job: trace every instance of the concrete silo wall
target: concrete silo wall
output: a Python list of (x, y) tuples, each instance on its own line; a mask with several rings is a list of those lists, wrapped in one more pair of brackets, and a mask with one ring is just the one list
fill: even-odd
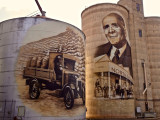
[[(17, 58), (19, 49), (21, 45), (21, 43), (26, 33), (28, 28), (35, 24), (37, 24), (46, 20), (40, 19), (35, 19), (31, 18), (29, 19), (24, 18), (20, 19), (16, 19), (5, 21), (1, 23), (0, 24), (0, 57), (0, 79), (1, 85), (0, 89), (1, 91), (0, 95), (1, 105), (1, 118), (5, 118), (5, 116), (9, 117), (13, 117), (17, 111), (16, 112), (15, 107), (22, 103), (21, 102), (18, 98), (17, 87), (15, 76), (14, 78), (16, 60)], [(11, 114), (6, 114), (9, 113)]]
[[(1, 55), (1, 60), (0, 58), (1, 64), (0, 69), (2, 76), (1, 74), (2, 79), (1, 77), (2, 86), (3, 85), (7, 87), (8, 86), (12, 87), (16, 87), (16, 81), (15, 81), (13, 76), (14, 76), (16, 61), (18, 54), (20, 46), (21, 47), (23, 39), (24, 39), (25, 34), (26, 34), (28, 29), (32, 26), (36, 24), (38, 24), (44, 21), (46, 21), (45, 19), (33, 18), (22, 18), (20, 19), (16, 19), (5, 21), (1, 23), (0, 24), (0, 45), (1, 45), (0, 49)], [(3, 95), (3, 100), (5, 99), (12, 100), (15, 91), (13, 91), (3, 90), (9, 93), (14, 93), (10, 95), (4, 94)], [(8, 74), (9, 73), (11, 74)]]
[[(98, 50), (98, 46), (102, 46), (108, 42), (106, 38), (103, 30), (104, 26), (102, 25), (102, 21), (104, 17), (108, 15), (113, 13), (114, 14), (121, 16), (124, 21), (125, 25), (125, 31), (126, 29), (125, 36), (128, 43), (129, 45), (130, 43), (128, 33), (129, 32), (128, 25), (129, 21), (128, 20), (128, 11), (123, 7), (118, 5), (112, 4), (107, 4), (103, 3), (105, 4), (100, 4), (94, 5), (86, 9), (82, 12), (82, 29), (86, 36), (86, 47), (85, 51), (86, 61), (86, 94), (87, 118), (130, 118), (134, 117), (135, 113), (134, 103), (134, 99), (122, 100), (120, 100), (118, 95), (116, 95), (116, 98), (112, 93), (115, 86), (116, 77), (118, 77), (119, 84), (123, 84), (124, 81), (119, 79), (120, 75), (116, 73), (110, 75), (110, 72), (99, 72), (103, 66), (105, 66), (104, 69), (108, 68), (105, 64), (107, 64), (103, 61), (110, 61), (107, 56), (102, 57), (101, 59), (98, 58), (97, 57), (95, 61), (95, 55)], [(107, 81), (106, 84), (110, 86), (108, 88), (110, 92), (103, 90), (106, 88), (104, 82)], [(100, 88), (102, 92), (97, 91), (97, 87), (99, 84), (103, 84), (98, 88)], [(98, 67), (95, 65), (100, 63), (99, 62), (103, 62), (104, 64), (102, 64)], [(100, 83), (99, 83), (95, 81), (101, 78)], [(101, 73), (101, 77), (97, 77), (100, 75)], [(109, 85), (113, 83), (113, 86)], [(102, 50), (105, 51), (105, 49)]]
[[(129, 11), (129, 24), (130, 34), (129, 32), (131, 44), (132, 50), (132, 59), (134, 84), (135, 98), (136, 102), (135, 103), (135, 108), (140, 107), (143, 112), (148, 111), (147, 109), (153, 109), (152, 93), (152, 89), (150, 85), (146, 84), (149, 83), (151, 83), (150, 74), (151, 76), (150, 71), (149, 65), (148, 50), (146, 40), (146, 27), (144, 14), (143, 7), (143, 0), (133, 0), (135, 1), (129, 0), (121, 0), (117, 3), (121, 5), (122, 5), (128, 9)], [(146, 87), (144, 86), (147, 86), (147, 91), (144, 92), (144, 91)]]
[(147, 42), (148, 51), (149, 61), (150, 61), (149, 65), (151, 72), (151, 78), (152, 94), (154, 103), (154, 107), (155, 111), (159, 117), (160, 113), (160, 100), (159, 102), (160, 96), (159, 97), (160, 89), (160, 76), (159, 78), (160, 72), (160, 68), (159, 70), (160, 66), (160, 18), (156, 17), (148, 17), (150, 18), (145, 18), (146, 26), (146, 32), (147, 40), (146, 38)]
[(53, 93), (48, 90), (44, 90), (39, 98), (35, 100), (30, 100), (28, 95), (29, 87), (25, 85), (26, 79), (23, 78), (23, 70), (27, 65), (27, 61), (32, 57), (37, 57), (39, 56), (44, 57), (49, 51), (67, 54), (78, 58), (79, 62), (77, 63), (75, 68), (78, 75), (81, 76), (81, 80), (84, 84), (85, 78), (84, 80), (85, 75), (84, 72), (85, 68), (84, 63), (84, 39), (85, 39), (84, 35), (80, 30), (73, 26), (69, 24), (59, 21), (51, 19), (45, 18), (16, 18), (18, 19), (13, 19), (5, 21), (0, 23), (0, 85), (1, 83), (0, 90), (0, 119), (2, 118), (6, 119), (10, 118), (11, 119), (19, 114), (20, 105), (23, 113), (23, 107), (25, 111), (24, 110), (25, 115), (21, 117), (28, 120), (49, 119), (83, 119), (85, 116), (85, 108), (83, 104), (81, 99), (75, 100), (75, 104), (72, 110), (68, 111), (65, 109), (63, 98), (54, 97)]

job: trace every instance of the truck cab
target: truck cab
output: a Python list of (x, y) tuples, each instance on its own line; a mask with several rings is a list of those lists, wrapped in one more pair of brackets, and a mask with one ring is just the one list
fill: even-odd
[[(40, 95), (40, 90), (47, 89), (52, 90), (56, 90), (60, 91), (59, 94), (59, 96), (63, 96), (66, 108), (68, 109), (72, 108), (72, 107), (74, 103), (74, 99), (80, 97), (82, 98), (84, 104), (84, 100), (85, 92), (84, 83), (81, 79), (80, 74), (79, 76), (78, 70), (75, 69), (76, 65), (75, 65), (79, 60), (78, 58), (72, 55), (61, 53), (53, 52), (49, 52), (49, 55), (43, 56), (43, 58), (38, 60), (38, 56), (37, 59), (35, 57), (30, 60), (30, 64), (27, 64), (27, 67), (24, 68), (24, 73), (23, 75), (25, 79), (26, 77), (26, 84), (29, 85), (29, 94), (31, 99), (38, 99)], [(36, 65), (34, 64), (32, 63), (36, 63)]]

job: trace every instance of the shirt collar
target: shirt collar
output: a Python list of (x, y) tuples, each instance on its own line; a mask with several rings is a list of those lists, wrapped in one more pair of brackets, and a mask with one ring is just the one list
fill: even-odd
[[(125, 50), (127, 46), (127, 44), (126, 44), (118, 50), (120, 51), (119, 57), (122, 55)], [(113, 46), (112, 45), (112, 50), (115, 52), (117, 48)]]

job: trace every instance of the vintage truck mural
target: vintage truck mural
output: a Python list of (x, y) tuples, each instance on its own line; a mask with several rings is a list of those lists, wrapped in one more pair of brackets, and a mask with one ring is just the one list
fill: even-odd
[(67, 54), (53, 52), (49, 52), (48, 55), (44, 56), (43, 58), (41, 57), (32, 57), (28, 62), (26, 67), (24, 67), (24, 70), (23, 77), (26, 78), (26, 85), (29, 85), (29, 95), (30, 99), (38, 99), (40, 95), (40, 91), (44, 89), (55, 90), (57, 91), (59, 97), (64, 97), (64, 102), (65, 106), (67, 109), (71, 109), (73, 107), (74, 103), (74, 99), (81, 97), (83, 101), (83, 105), (85, 102), (85, 89), (84, 82), (83, 82), (78, 78), (80, 77), (78, 73), (74, 70), (75, 66), (75, 63), (80, 60), (79, 59), (71, 55)]
[(84, 118), (86, 110), (84, 103), (85, 103), (85, 50), (84, 52), (85, 46), (85, 37), (83, 33), (78, 29), (71, 25), (57, 21), (48, 21), (32, 26), (26, 33), (24, 39), (19, 50), (16, 66), (16, 71), (15, 75), (17, 84), (18, 94), (20, 99), (23, 104), (33, 111), (37, 113), (41, 116), (64, 117), (70, 119), (73, 117)]

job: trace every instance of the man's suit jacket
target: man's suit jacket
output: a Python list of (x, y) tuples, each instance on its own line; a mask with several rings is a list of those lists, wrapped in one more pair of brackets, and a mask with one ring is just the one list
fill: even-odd
[[(125, 67), (129, 67), (130, 73), (132, 75), (133, 75), (132, 70), (132, 63), (131, 52), (131, 48), (127, 42), (126, 50), (125, 48), (125, 50), (120, 57), (117, 64), (122, 64), (124, 68)], [(101, 55), (107, 54), (108, 56), (109, 57), (110, 57), (112, 46), (113, 45), (109, 42), (107, 43), (97, 47), (97, 50), (95, 54), (95, 57), (97, 57)]]

